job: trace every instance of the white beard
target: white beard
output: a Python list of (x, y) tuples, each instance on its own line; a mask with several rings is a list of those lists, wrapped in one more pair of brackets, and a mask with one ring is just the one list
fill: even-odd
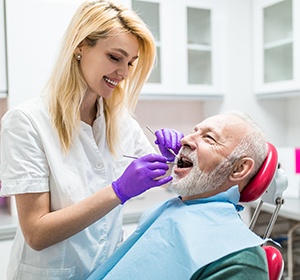
[(173, 179), (170, 183), (170, 189), (172, 190), (180, 196), (185, 197), (200, 195), (220, 189), (227, 179), (230, 174), (232, 170), (232, 163), (227, 159), (221, 162), (213, 171), (209, 173), (205, 173), (198, 168), (198, 161), (196, 151), (194, 151), (188, 154), (185, 152), (184, 154), (190, 158), (193, 162), (193, 166), (191, 170), (188, 175), (181, 179), (174, 173), (174, 167), (172, 173)]

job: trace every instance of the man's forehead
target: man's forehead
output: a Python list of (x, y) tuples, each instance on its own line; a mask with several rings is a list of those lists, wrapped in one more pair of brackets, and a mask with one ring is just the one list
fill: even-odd
[(217, 115), (207, 118), (200, 123), (195, 127), (196, 131), (200, 129), (204, 131), (212, 131), (217, 134), (225, 141), (225, 139), (229, 140), (230, 139), (236, 139), (233, 141), (239, 141), (246, 131), (248, 127), (247, 123), (242, 119), (236, 116), (227, 114), (221, 115)]
[(234, 116), (230, 115), (214, 115), (216, 116), (209, 117), (205, 119), (201, 122), (196, 125), (196, 128), (203, 128), (205, 127), (215, 129), (221, 129), (225, 127), (229, 127), (227, 128), (233, 127), (233, 129), (236, 123), (241, 121), (240, 119)]

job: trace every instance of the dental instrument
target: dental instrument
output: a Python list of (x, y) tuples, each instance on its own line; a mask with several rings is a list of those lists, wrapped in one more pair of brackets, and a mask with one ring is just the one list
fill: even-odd
[[(123, 155), (123, 157), (134, 159), (138, 159), (139, 157), (127, 155)], [(173, 162), (166, 162), (166, 164), (176, 165), (175, 164), (177, 163)]]

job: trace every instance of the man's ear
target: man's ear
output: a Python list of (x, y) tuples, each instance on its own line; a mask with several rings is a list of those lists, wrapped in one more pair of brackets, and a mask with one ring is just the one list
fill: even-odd
[(230, 173), (229, 179), (233, 182), (238, 183), (246, 178), (250, 174), (254, 167), (254, 161), (252, 158), (248, 157), (243, 157), (245, 158), (242, 158), (236, 162), (235, 167), (231, 174)]

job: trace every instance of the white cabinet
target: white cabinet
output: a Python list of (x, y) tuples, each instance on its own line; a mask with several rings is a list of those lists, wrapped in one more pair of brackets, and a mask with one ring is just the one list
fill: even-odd
[(157, 46), (157, 64), (150, 78), (142, 92), (142, 96), (155, 97), (154, 98), (179, 96), (185, 98), (191, 97), (206, 98), (218, 98), (222, 96), (224, 92), (224, 74), (226, 67), (225, 63), (226, 43), (226, 23), (224, 11), (225, 1), (203, 0), (133, 0), (128, 1), (133, 9), (137, 12), (146, 23), (154, 35)]
[(0, 0), (0, 97), (6, 97), (7, 93), (7, 78), (6, 69), (7, 71), (6, 62), (6, 54), (5, 25), (4, 3), (4, 0)]
[(254, 0), (254, 33), (255, 83), (255, 92), (259, 95), (283, 96), (296, 95), (300, 93), (300, 19), (297, 11), (300, 9), (300, 1), (296, 0)]

